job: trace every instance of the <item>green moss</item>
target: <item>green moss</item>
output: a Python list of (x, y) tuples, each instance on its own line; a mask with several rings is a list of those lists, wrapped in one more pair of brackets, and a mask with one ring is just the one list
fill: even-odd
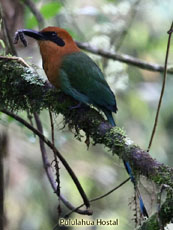
[(159, 230), (160, 228), (157, 220), (156, 215), (154, 215), (151, 217), (142, 224), (142, 228), (141, 226), (137, 229), (140, 230)]
[(155, 181), (156, 184), (161, 185), (163, 184), (167, 184), (173, 188), (173, 170), (166, 166), (162, 164), (162, 165), (160, 164), (158, 169), (154, 169), (156, 170), (156, 173), (155, 174), (151, 176), (151, 179)]
[[(8, 109), (15, 112), (21, 110), (33, 112), (40, 112), (41, 110), (51, 108), (49, 109), (57, 114), (60, 113), (64, 115), (64, 123), (68, 125), (78, 140), (81, 140), (81, 130), (85, 131), (87, 145), (89, 144), (91, 139), (93, 144), (97, 144), (102, 143), (112, 154), (116, 154), (123, 159), (127, 159), (132, 167), (133, 171), (137, 176), (139, 173), (146, 175), (158, 185), (166, 184), (169, 187), (165, 203), (163, 205), (161, 211), (161, 217), (164, 221), (164, 225), (169, 222), (172, 217), (173, 209), (173, 170), (168, 167), (167, 166), (155, 163), (153, 159), (144, 151), (141, 150), (138, 146), (134, 145), (126, 135), (123, 129), (116, 127), (111, 127), (109, 123), (106, 122), (102, 114), (96, 110), (87, 106), (76, 109), (69, 109), (73, 106), (77, 105), (78, 102), (64, 94), (56, 90), (46, 86), (45, 80), (40, 77), (35, 71), (22, 66), (22, 65), (14, 60), (4, 60), (0, 59), (0, 109)], [(144, 223), (141, 229), (154, 230), (159, 228), (157, 215), (153, 215), (149, 220)], [(145, 162), (140, 161), (143, 164), (141, 168), (144, 168), (144, 172), (141, 171), (140, 166), (136, 166), (139, 158), (143, 160), (142, 155), (145, 155), (144, 161), (148, 159), (149, 164), (145, 166)], [(151, 170), (150, 163), (153, 168)], [(147, 171), (149, 166), (149, 172)]]
[[(3, 108), (9, 109), (13, 108), (13, 111), (23, 110), (27, 109), (29, 111), (33, 111), (32, 107), (35, 105), (34, 111), (38, 111), (39, 109), (38, 102), (36, 103), (32, 95), (38, 94), (37, 95), (38, 97), (42, 91), (42, 89), (41, 89), (44, 84), (43, 79), (40, 78), (35, 72), (28, 68), (24, 67), (20, 64), (14, 60), (12, 61), (7, 60), (6, 62), (5, 62), (1, 60), (0, 63), (0, 76), (1, 80), (0, 89), (0, 100), (1, 102), (0, 107)], [(33, 106), (31, 106), (31, 102), (32, 104)]]

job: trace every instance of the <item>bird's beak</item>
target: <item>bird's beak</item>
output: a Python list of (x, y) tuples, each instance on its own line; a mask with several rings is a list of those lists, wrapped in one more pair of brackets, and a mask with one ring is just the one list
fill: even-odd
[(18, 30), (17, 33), (20, 34), (25, 34), (25, 35), (33, 38), (37, 40), (44, 40), (44, 37), (42, 33), (41, 32), (29, 29), (20, 29), (22, 30)]
[(29, 29), (19, 29), (15, 34), (14, 40), (14, 44), (17, 44), (20, 39), (21, 41), (26, 48), (27, 44), (27, 40), (26, 40), (24, 35), (31, 37), (37, 40), (38, 41), (51, 41), (55, 43), (59, 46), (61, 46), (61, 47), (65, 45), (65, 43), (63, 39), (59, 37), (58, 36), (55, 32), (51, 31), (41, 32), (43, 31), (37, 31)]

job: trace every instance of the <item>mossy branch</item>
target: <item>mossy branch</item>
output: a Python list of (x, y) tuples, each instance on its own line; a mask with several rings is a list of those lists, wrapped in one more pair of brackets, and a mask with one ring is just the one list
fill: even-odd
[(75, 131), (77, 138), (80, 134), (80, 130), (83, 130), (86, 134), (87, 138), (91, 138), (94, 144), (104, 144), (113, 155), (116, 154), (121, 158), (129, 162), (134, 172), (140, 175), (143, 175), (154, 182), (159, 186), (166, 185), (167, 187), (167, 196), (165, 201), (157, 213), (153, 215), (144, 223), (140, 229), (160, 229), (160, 221), (164, 226), (170, 222), (173, 217), (173, 169), (152, 159), (148, 153), (132, 143), (127, 137), (122, 129), (118, 127), (111, 128), (109, 124), (100, 113), (96, 110), (87, 106), (72, 110), (68, 109), (78, 103), (77, 101), (50, 86), (50, 84), (38, 75), (36, 71), (23, 65), (18, 59), (0, 57), (0, 110), (7, 109), (10, 111), (17, 112), (21, 110), (33, 112), (39, 112), (48, 108), (52, 111), (57, 114), (61, 113), (64, 117), (65, 124)]

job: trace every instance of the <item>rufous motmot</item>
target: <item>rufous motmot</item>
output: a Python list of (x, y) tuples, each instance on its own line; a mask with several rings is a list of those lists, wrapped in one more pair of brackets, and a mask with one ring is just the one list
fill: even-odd
[[(104, 112), (108, 120), (112, 126), (115, 126), (115, 122), (112, 115), (112, 112), (117, 113), (117, 106), (115, 97), (109, 86), (104, 78), (104, 76), (100, 69), (91, 58), (81, 51), (73, 40), (70, 34), (65, 30), (61, 28), (57, 27), (47, 27), (40, 31), (37, 31), (26, 29), (17, 30), (15, 39), (17, 43), (19, 36), (22, 41), (26, 47), (27, 44), (24, 38), (24, 34), (37, 40), (42, 58), (43, 63), (43, 67), (47, 76), (49, 81), (57, 88), (62, 90), (65, 94), (69, 95), (74, 98), (81, 103), (87, 104), (91, 104), (100, 109)], [(130, 176), (131, 180), (136, 188), (136, 182), (134, 177), (130, 166), (128, 162), (124, 161), (125, 167), (127, 171)], [(141, 197), (137, 191), (138, 194), (141, 212), (144, 216), (148, 216), (147, 212)]]

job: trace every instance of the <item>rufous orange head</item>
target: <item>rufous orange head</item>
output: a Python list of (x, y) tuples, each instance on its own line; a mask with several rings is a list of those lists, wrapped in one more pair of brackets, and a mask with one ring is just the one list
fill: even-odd
[(25, 39), (24, 40), (24, 35), (31, 37), (37, 40), (38, 44), (40, 48), (40, 52), (42, 57), (43, 63), (43, 67), (50, 82), (57, 87), (59, 87), (59, 83), (57, 83), (57, 78), (62, 61), (64, 56), (75, 52), (79, 52), (80, 50), (77, 46), (75, 42), (73, 40), (70, 34), (65, 30), (61, 28), (57, 27), (47, 27), (40, 31), (38, 31), (27, 29), (22, 29), (17, 31), (16, 34), (15, 38), (16, 42), (17, 42), (19, 38), (25, 41), (23, 41), (24, 45), (27, 45), (27, 43)]
[(43, 51), (47, 50), (47, 52), (52, 52), (55, 54), (57, 51), (59, 56), (63, 56), (63, 55), (78, 51), (79, 51), (79, 49), (76, 44), (73, 40), (70, 34), (65, 30), (61, 28), (57, 27), (48, 27), (39, 32), (43, 35), (44, 39), (38, 40), (38, 43), (40, 47), (40, 51), (43, 56), (45, 52)]

